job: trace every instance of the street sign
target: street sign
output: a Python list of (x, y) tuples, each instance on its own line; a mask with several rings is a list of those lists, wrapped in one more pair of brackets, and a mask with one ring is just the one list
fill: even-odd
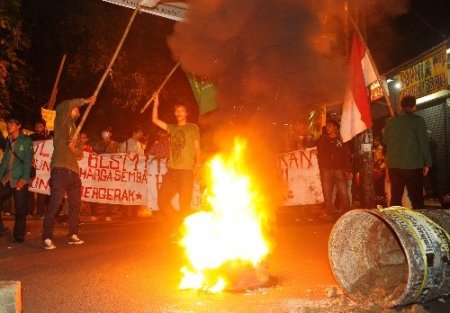
[[(156, 4), (163, 1), (148, 0), (144, 0), (141, 5), (141, 11), (147, 13), (163, 17), (169, 19), (177, 21), (181, 21), (184, 19), (187, 8), (187, 4), (183, 2), (175, 2)], [(121, 6), (134, 9), (139, 1), (137, 0), (102, 0), (102, 1)]]

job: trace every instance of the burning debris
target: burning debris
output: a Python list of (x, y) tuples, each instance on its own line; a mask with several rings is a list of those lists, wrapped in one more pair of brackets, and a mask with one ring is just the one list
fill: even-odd
[(180, 285), (180, 289), (196, 289), (211, 292), (218, 292), (224, 290), (243, 290), (260, 286), (268, 282), (269, 277), (265, 260), (270, 252), (270, 242), (265, 231), (268, 218), (267, 204), (263, 202), (265, 198), (259, 191), (257, 183), (247, 171), (243, 158), (246, 148), (246, 142), (241, 139), (236, 139), (230, 156), (216, 155), (208, 164), (209, 175), (207, 189), (205, 195), (205, 210), (191, 215), (185, 219), (183, 226), (184, 235), (180, 242), (185, 251), (188, 263), (182, 270), (184, 276)]

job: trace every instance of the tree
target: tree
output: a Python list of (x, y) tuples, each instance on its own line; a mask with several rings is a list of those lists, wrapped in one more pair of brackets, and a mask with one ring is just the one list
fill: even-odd
[[(42, 106), (48, 101), (59, 63), (63, 54), (67, 54), (66, 66), (63, 72), (57, 99), (57, 103), (63, 99), (75, 97), (87, 97), (93, 93), (113, 54), (133, 11), (100, 1), (86, 0), (42, 0), (38, 1), (24, 0), (27, 19), (33, 44), (30, 60), (37, 73), (36, 89), (37, 101), (36, 105)], [(148, 124), (148, 116), (137, 113), (176, 63), (171, 58), (169, 49), (166, 44), (166, 38), (172, 30), (173, 21), (146, 14), (138, 14), (121, 51), (103, 87), (86, 123), (86, 128), (96, 131), (107, 123), (121, 125), (142, 121)], [(187, 79), (182, 73), (176, 73), (164, 91), (163, 100), (189, 96), (193, 98)], [(175, 89), (173, 84), (177, 84)]]
[(0, 1), (0, 109), (10, 111), (14, 107), (22, 106), (20, 107), (30, 110), (26, 105), (32, 98), (30, 91), (30, 85), (28, 80), (30, 68), (24, 60), (26, 51), (30, 48), (30, 42), (26, 35), (22, 32), (22, 17), (21, 12), (22, 4), (21, 0)]

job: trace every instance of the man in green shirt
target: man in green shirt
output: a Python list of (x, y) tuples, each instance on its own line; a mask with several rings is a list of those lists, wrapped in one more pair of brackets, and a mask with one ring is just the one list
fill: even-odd
[(428, 136), (425, 122), (423, 118), (415, 114), (416, 108), (416, 99), (412, 96), (405, 96), (401, 101), (402, 114), (393, 118), (386, 123), (383, 134), (383, 141), (387, 148), (387, 161), (388, 173), (391, 185), (391, 206), (402, 206), (401, 201), (405, 186), (406, 187), (413, 209), (424, 209), (424, 199), (423, 192), (424, 176), (426, 176), (432, 164), (430, 147), (428, 141)]
[[(15, 220), (13, 233), (15, 242), (22, 242), (25, 240), (26, 228), (26, 215), (28, 186), (31, 181), (30, 172), (32, 166), (33, 152), (33, 146), (30, 138), (21, 132), (21, 123), (19, 118), (11, 117), (7, 119), (8, 138), (4, 154), (0, 164), (0, 200), (2, 201), (12, 195), (14, 200), (15, 214)], [(0, 214), (0, 233), (3, 233), (4, 229)]]
[(87, 99), (77, 99), (67, 100), (59, 104), (56, 108), (56, 116), (54, 124), (54, 138), (53, 143), (54, 149), (51, 160), (51, 173), (49, 184), (51, 192), (47, 210), (43, 222), (43, 230), (42, 237), (44, 249), (54, 249), (56, 248), (53, 242), (53, 236), (54, 220), (66, 193), (69, 206), (69, 214), (68, 218), (69, 228), (69, 236), (68, 243), (74, 245), (79, 245), (85, 242), (78, 237), (79, 214), (81, 203), (81, 181), (79, 174), (78, 160), (83, 159), (83, 152), (78, 138), (74, 137), (76, 130), (76, 126), (75, 122), (80, 116), (79, 108), (85, 104), (94, 104), (97, 98), (93, 96)]
[(163, 214), (173, 222), (178, 223), (178, 218), (174, 217), (175, 211), (171, 204), (171, 200), (177, 192), (179, 193), (180, 213), (179, 218), (183, 218), (190, 212), (194, 182), (194, 175), (200, 166), (200, 140), (199, 129), (197, 125), (192, 123), (187, 122), (188, 111), (184, 105), (175, 105), (175, 109), (174, 114), (178, 124), (168, 124), (159, 119), (158, 113), (159, 101), (158, 97), (156, 97), (152, 113), (152, 122), (161, 128), (167, 131), (170, 137), (170, 151), (168, 165), (168, 170), (159, 189), (158, 201), (158, 205)]

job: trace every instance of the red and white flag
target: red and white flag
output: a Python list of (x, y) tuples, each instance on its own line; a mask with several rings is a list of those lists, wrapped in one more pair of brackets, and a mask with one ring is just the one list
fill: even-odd
[(374, 64), (370, 60), (367, 47), (358, 34), (355, 33), (353, 39), (349, 71), (349, 82), (346, 91), (342, 110), (341, 125), (340, 132), (344, 142), (351, 140), (354, 136), (371, 127), (373, 123), (371, 115), (370, 102), (368, 95), (367, 86), (376, 81), (377, 77)]

